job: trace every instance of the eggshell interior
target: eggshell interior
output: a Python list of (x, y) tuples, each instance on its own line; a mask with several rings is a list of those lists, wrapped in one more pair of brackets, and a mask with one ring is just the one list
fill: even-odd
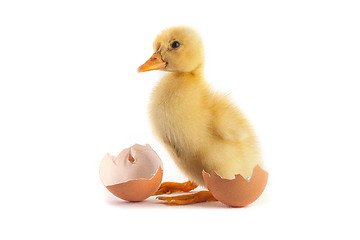
[(124, 149), (116, 158), (108, 153), (105, 155), (101, 162), (99, 172), (101, 181), (105, 186), (109, 186), (133, 180), (142, 179), (150, 179), (154, 176), (160, 166), (162, 169), (162, 161), (153, 149), (147, 144), (146, 146), (135, 144), (134, 146)]
[(235, 179), (224, 179), (215, 172), (209, 173), (203, 171), (203, 177), (206, 185), (208, 189), (216, 199), (230, 206), (236, 207), (240, 207), (248, 205), (252, 203), (260, 197), (264, 190), (267, 184), (268, 178), (268, 173), (264, 170), (258, 165), (254, 169), (252, 175), (249, 180), (246, 179), (239, 174), (235, 175)]
[(123, 150), (117, 157), (113, 156), (108, 153), (105, 155), (101, 162), (99, 172), (101, 181), (104, 185), (111, 193), (120, 198), (129, 201), (141, 201), (149, 197), (155, 193), (161, 184), (163, 173), (162, 161), (153, 149), (148, 145), (145, 146), (136, 144), (131, 147)]

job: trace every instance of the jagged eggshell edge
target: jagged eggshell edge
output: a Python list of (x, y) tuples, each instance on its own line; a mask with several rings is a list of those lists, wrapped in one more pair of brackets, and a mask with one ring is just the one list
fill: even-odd
[(268, 179), (268, 173), (264, 170), (258, 165), (256, 165), (253, 171), (251, 178), (248, 180), (244, 178), (241, 174), (237, 174), (234, 179), (225, 179), (220, 176), (214, 171), (210, 174), (204, 171), (204, 169), (202, 173), (205, 184), (208, 189), (216, 199), (225, 204), (234, 207), (242, 207), (250, 204), (257, 200), (261, 195), (265, 189)]

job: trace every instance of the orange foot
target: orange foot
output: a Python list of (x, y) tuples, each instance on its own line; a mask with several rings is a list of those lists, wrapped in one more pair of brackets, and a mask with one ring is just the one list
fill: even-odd
[(157, 199), (166, 201), (163, 203), (167, 204), (172, 205), (184, 205), (197, 203), (211, 201), (217, 201), (209, 191), (201, 191), (196, 193), (190, 194), (181, 195), (172, 197), (157, 197)]
[(188, 192), (196, 188), (198, 185), (189, 181), (181, 183), (171, 182), (163, 182), (160, 187), (154, 195), (169, 194), (176, 192)]

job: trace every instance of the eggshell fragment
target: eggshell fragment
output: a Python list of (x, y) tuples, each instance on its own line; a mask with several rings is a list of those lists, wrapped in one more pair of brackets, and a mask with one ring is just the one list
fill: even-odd
[(101, 162), (99, 171), (101, 180), (105, 187), (114, 195), (124, 200), (131, 201), (140, 201), (144, 200), (155, 193), (161, 184), (163, 173), (162, 161), (153, 149), (148, 144), (145, 146), (136, 144), (131, 147), (123, 150), (117, 157), (107, 154), (104, 157)]
[(155, 175), (150, 179), (143, 179), (131, 180), (126, 182), (113, 185), (106, 187), (112, 194), (124, 200), (135, 202), (142, 201), (153, 195), (158, 189), (161, 183), (163, 174), (163, 170), (159, 167), (159, 168)]
[(227, 205), (235, 207), (240, 207), (248, 205), (252, 203), (260, 197), (264, 190), (266, 186), (268, 178), (268, 173), (264, 170), (258, 165), (254, 169), (249, 181), (239, 174), (235, 175), (235, 179), (224, 179), (215, 172), (214, 171), (210, 174), (204, 171), (203, 172), (203, 178), (208, 189), (216, 199)]

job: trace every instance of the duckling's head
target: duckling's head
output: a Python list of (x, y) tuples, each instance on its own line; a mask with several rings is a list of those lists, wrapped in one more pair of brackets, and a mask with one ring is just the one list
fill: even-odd
[(161, 70), (173, 72), (193, 72), (202, 68), (204, 60), (203, 45), (199, 34), (192, 28), (184, 26), (176, 26), (163, 30), (155, 39), (153, 45), (154, 53), (150, 59), (138, 68), (139, 73), (152, 70)]

